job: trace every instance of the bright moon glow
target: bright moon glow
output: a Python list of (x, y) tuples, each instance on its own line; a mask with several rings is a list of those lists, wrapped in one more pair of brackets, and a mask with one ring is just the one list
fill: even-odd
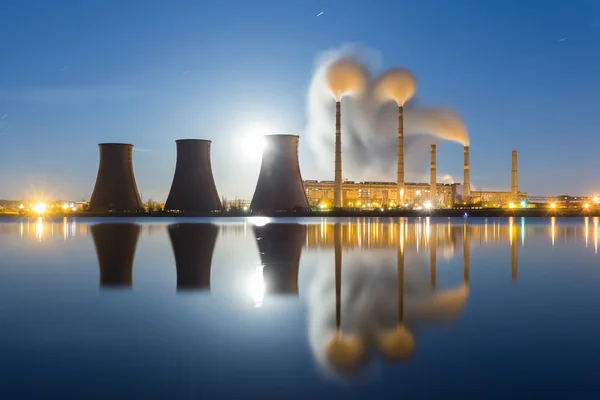
[(272, 134), (274, 132), (267, 127), (250, 127), (250, 128), (242, 130), (243, 134), (242, 133), (241, 147), (242, 153), (249, 159), (256, 159), (260, 160), (262, 156), (265, 145), (264, 135)]

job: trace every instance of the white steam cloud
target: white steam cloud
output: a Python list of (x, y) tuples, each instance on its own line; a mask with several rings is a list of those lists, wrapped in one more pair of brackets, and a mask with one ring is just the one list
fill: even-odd
[(410, 71), (396, 67), (375, 77), (374, 71), (378, 70), (379, 56), (375, 51), (355, 46), (345, 46), (339, 50), (323, 53), (317, 60), (314, 73), (308, 91), (306, 139), (316, 156), (315, 174), (329, 176), (333, 173), (335, 129), (335, 98), (343, 97), (341, 115), (342, 123), (343, 170), (345, 179), (358, 180), (395, 180), (397, 150), (398, 104), (408, 100), (404, 107), (405, 159), (405, 168), (407, 179), (427, 179), (429, 146), (444, 141), (454, 141), (466, 146), (470, 142), (464, 122), (456, 113), (445, 109), (433, 108), (427, 109), (417, 108), (410, 99), (416, 90), (416, 83)]

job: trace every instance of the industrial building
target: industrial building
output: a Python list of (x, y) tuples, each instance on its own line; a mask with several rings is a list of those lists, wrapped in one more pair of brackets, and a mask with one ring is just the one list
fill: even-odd
[(107, 212), (111, 211), (124, 212), (138, 212), (144, 210), (143, 204), (137, 188), (133, 169), (132, 158), (133, 145), (120, 143), (101, 143), (99, 147), (100, 156), (98, 173), (94, 189), (90, 199), (88, 211), (93, 212)]
[(141, 232), (141, 228), (139, 224), (123, 223), (104, 223), (100, 224), (92, 225), (91, 230), (93, 240), (96, 250), (100, 271), (100, 287), (128, 287), (132, 286), (132, 273), (134, 258), (138, 240)]
[(176, 140), (177, 152), (177, 160), (173, 182), (164, 209), (168, 211), (195, 212), (208, 212), (218, 210), (222, 207), (213, 177), (210, 155), (211, 140), (187, 139)]
[(210, 290), (211, 269), (212, 259), (217, 238), (219, 231), (219, 226), (212, 224), (204, 224), (181, 223), (168, 225), (168, 232), (174, 254), (177, 272), (177, 290)]
[(260, 172), (255, 191), (250, 206), (251, 210), (258, 213), (280, 211), (292, 211), (296, 209), (307, 209), (309, 206), (307, 197), (303, 189), (298, 157), (298, 147), (299, 137), (295, 135), (266, 135)]

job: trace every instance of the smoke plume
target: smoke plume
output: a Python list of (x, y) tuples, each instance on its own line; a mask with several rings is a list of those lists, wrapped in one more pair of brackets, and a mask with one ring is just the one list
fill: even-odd
[(342, 122), (343, 174), (345, 179), (395, 181), (397, 149), (398, 104), (404, 104), (405, 168), (407, 180), (426, 178), (427, 171), (429, 146), (445, 140), (452, 141), (465, 145), (469, 143), (468, 133), (460, 117), (452, 111), (437, 108), (421, 109), (413, 104), (416, 87), (414, 76), (406, 69), (394, 68), (373, 79), (374, 73), (378, 68), (377, 53), (357, 46), (348, 46), (337, 51), (325, 53), (318, 58), (308, 91), (306, 139), (316, 157), (312, 172), (318, 176), (332, 176), (334, 163), (335, 99), (343, 99), (341, 115)]

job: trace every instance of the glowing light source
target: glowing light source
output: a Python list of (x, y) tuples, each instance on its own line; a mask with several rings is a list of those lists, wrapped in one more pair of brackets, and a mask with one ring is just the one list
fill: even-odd
[(525, 201), (521, 201), (520, 204), (521, 208), (525, 208), (526, 207), (526, 203)]
[(428, 210), (432, 208), (432, 203), (429, 201), (427, 201), (423, 203), (423, 207)]
[(585, 209), (589, 209), (590, 205), (587, 203), (585, 203), (584, 206)]
[(556, 204), (555, 203), (551, 203), (550, 206), (552, 209), (556, 208)]
[(511, 202), (510, 204), (509, 202), (509, 208), (511, 208), (511, 209), (515, 208), (515, 204)]
[(32, 210), (38, 214), (43, 214), (45, 211), (46, 213), (47, 208), (46, 204), (42, 203), (36, 203), (32, 209)]
[(65, 203), (65, 205), (64, 203), (62, 207), (65, 211), (66, 210), (69, 208), (69, 204)]
[(593, 200), (595, 203), (599, 203), (600, 202), (600, 198), (597, 196), (593, 198)]
[(321, 203), (319, 206), (319, 208), (323, 210), (327, 208), (327, 205), (325, 203)]

